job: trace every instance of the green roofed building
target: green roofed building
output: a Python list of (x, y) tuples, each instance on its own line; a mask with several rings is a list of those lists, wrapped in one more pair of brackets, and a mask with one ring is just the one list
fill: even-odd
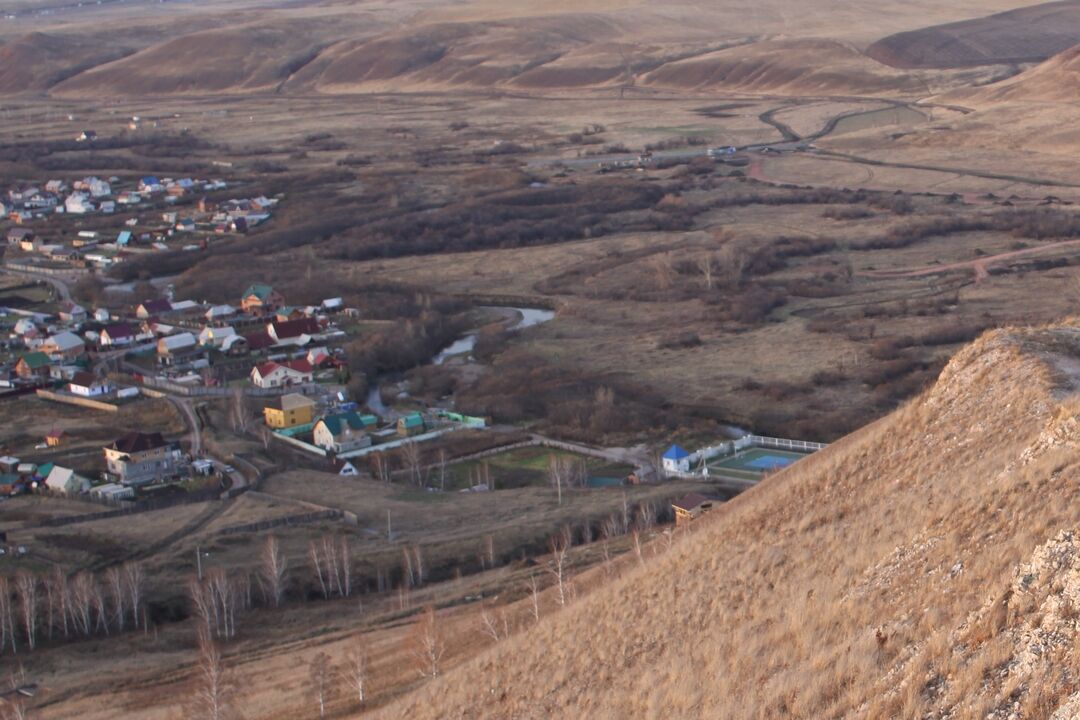
[(15, 369), (16, 373), (20, 378), (27, 379), (49, 376), (50, 359), (46, 353), (39, 351), (34, 351), (23, 355), (16, 364)]
[(269, 285), (256, 283), (249, 286), (242, 296), (241, 301), (241, 307), (244, 312), (256, 315), (264, 315), (275, 311), (284, 305), (284, 297)]
[(423, 416), (418, 412), (414, 412), (399, 418), (397, 425), (397, 431), (400, 436), (409, 436), (423, 432), (426, 426)]

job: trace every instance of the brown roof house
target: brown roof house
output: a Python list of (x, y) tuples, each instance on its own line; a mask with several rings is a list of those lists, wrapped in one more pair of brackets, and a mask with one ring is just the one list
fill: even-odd
[(712, 498), (708, 498), (696, 492), (692, 492), (672, 502), (672, 506), (675, 516), (676, 526), (682, 525), (690, 522), (711, 509), (716, 501)]
[(133, 431), (122, 436), (104, 449), (108, 472), (118, 477), (124, 485), (137, 485), (146, 484), (176, 475), (183, 463), (183, 454), (178, 443), (166, 441), (160, 433), (144, 433)]

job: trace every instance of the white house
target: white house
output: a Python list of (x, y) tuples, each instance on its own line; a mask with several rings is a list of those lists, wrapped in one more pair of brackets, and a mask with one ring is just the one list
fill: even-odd
[(110, 314), (108, 310), (104, 308), (98, 308), (93, 312), (93, 317), (94, 321), (101, 323), (109, 322), (110, 318)]
[(690, 471), (690, 465), (691, 453), (677, 445), (673, 445), (663, 454), (662, 459), (663, 469), (668, 472), (679, 473), (685, 473)]
[(214, 327), (208, 326), (203, 328), (198, 337), (199, 344), (204, 346), (217, 347), (222, 347), (228, 339), (237, 335), (235, 329), (231, 327)]
[(253, 368), (250, 375), (251, 382), (255, 385), (262, 388), (284, 387), (291, 385), (313, 382), (313, 369), (305, 359), (291, 361), (281, 364), (274, 362), (269, 362), (258, 365)]
[(160, 358), (170, 358), (180, 354), (194, 350), (198, 344), (196, 337), (190, 332), (179, 333), (179, 334), (162, 337), (157, 344), (157, 353)]
[(76, 494), (90, 490), (91, 484), (89, 480), (78, 475), (71, 469), (58, 466), (54, 466), (45, 480), (45, 485), (51, 490), (68, 494)]
[(114, 390), (107, 380), (100, 378), (94, 374), (89, 372), (78, 372), (72, 378), (68, 385), (68, 390), (74, 394), (86, 397), (95, 397), (111, 393)]
[(101, 331), (100, 340), (100, 345), (115, 347), (131, 345), (136, 339), (135, 331), (131, 326), (125, 323), (120, 323), (108, 326)]
[(67, 214), (84, 214), (92, 212), (95, 210), (94, 206), (87, 196), (81, 193), (73, 193), (65, 199), (64, 207)]
[(215, 305), (208, 309), (205, 314), (205, 318), (209, 321), (221, 320), (232, 316), (236, 314), (236, 309), (230, 305), (225, 304), (223, 305)]

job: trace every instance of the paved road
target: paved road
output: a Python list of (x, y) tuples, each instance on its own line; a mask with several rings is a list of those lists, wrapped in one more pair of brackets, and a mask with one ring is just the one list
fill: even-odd
[(72, 298), (67, 280), (61, 277), (11, 269), (3, 266), (2, 272), (12, 275), (49, 283), (55, 289), (60, 300), (64, 302), (70, 302)]

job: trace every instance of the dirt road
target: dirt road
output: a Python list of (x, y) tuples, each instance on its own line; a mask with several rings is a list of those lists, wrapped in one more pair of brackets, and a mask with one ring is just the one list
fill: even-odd
[(990, 278), (989, 268), (996, 264), (1021, 257), (1040, 254), (1051, 250), (1075, 246), (1080, 246), (1080, 240), (1066, 240), (1036, 247), (1007, 252), (966, 261), (944, 264), (932, 265), (919, 268), (865, 271), (857, 274), (864, 277), (885, 278), (904, 278), (928, 276), (952, 271), (970, 269), (974, 271), (976, 283)]

